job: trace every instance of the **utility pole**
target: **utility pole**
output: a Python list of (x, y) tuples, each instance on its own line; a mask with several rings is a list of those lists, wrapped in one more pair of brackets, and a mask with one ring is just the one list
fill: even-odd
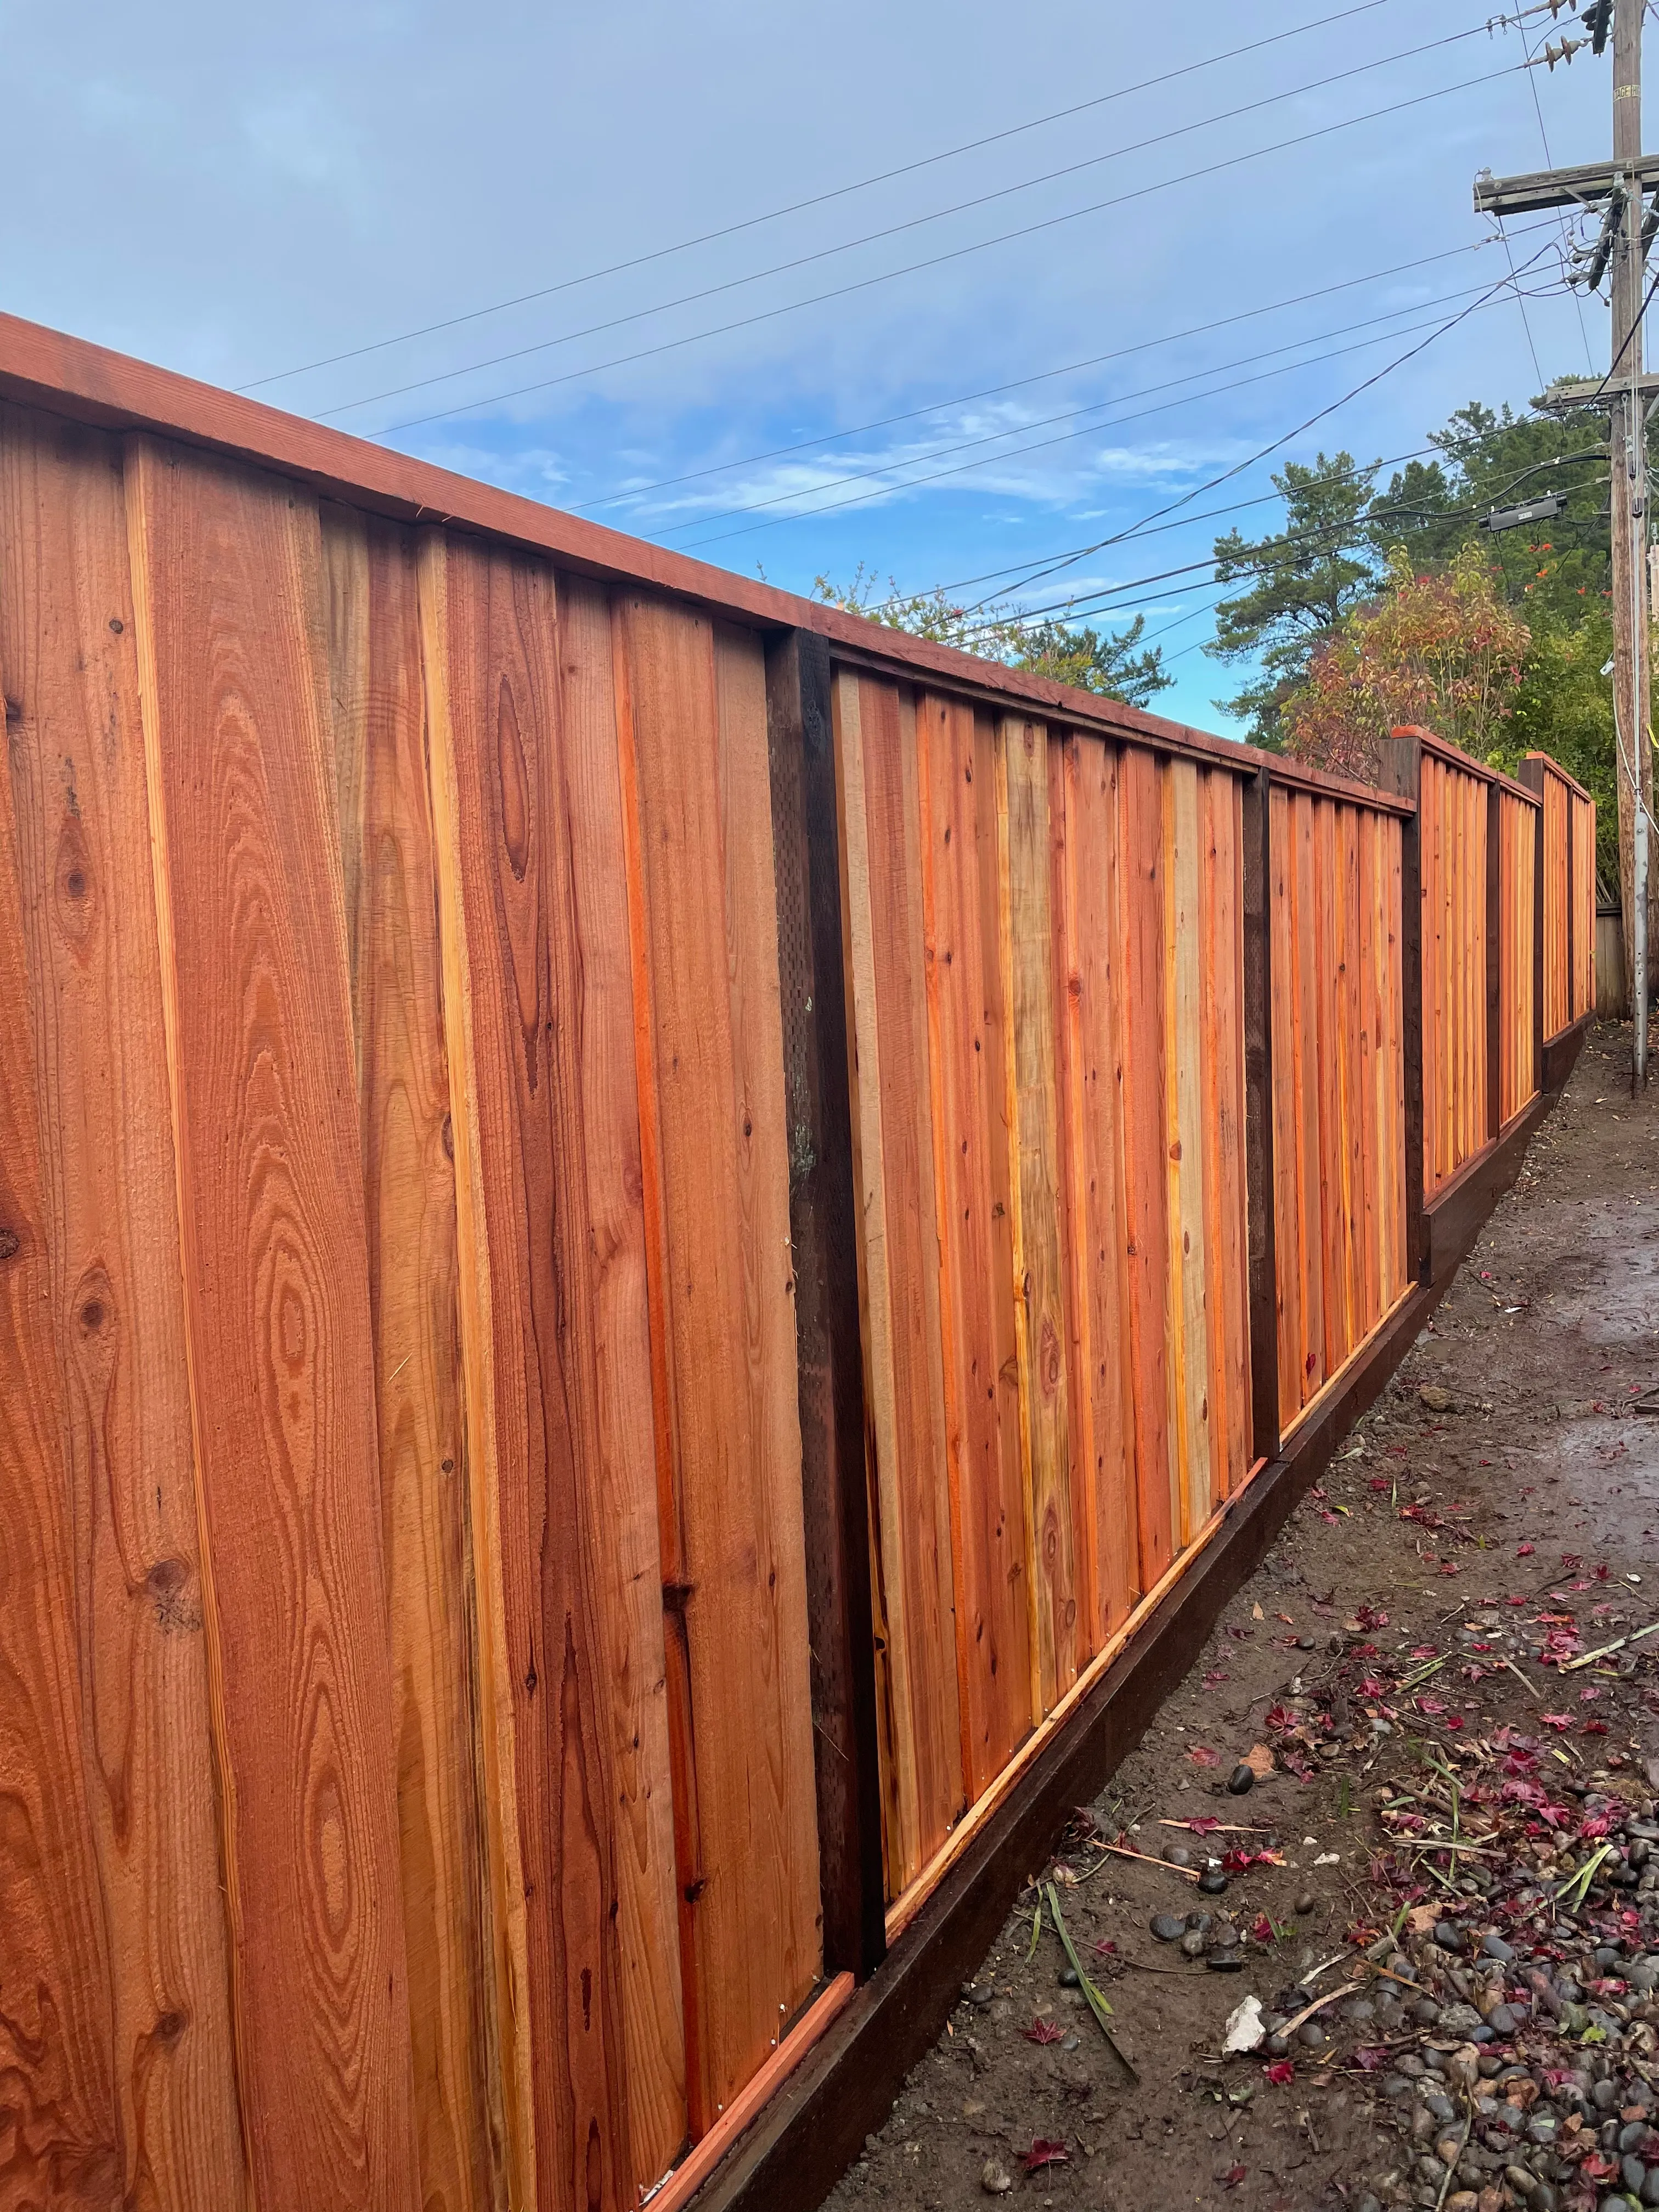
[(1643, 237), (1641, 46), (1644, 0), (1613, 0), (1613, 163), (1624, 199), (1612, 260), (1612, 477), (1611, 494), (1615, 727), (1621, 888), (1627, 969), (1632, 980), (1634, 1083), (1646, 1082), (1648, 1053), (1648, 819), (1652, 800), (1652, 747), (1649, 734), (1649, 626), (1646, 606), (1646, 400), (1642, 386), (1645, 242)]
[[(1641, 40), (1645, 0), (1583, 0), (1581, 16), (1597, 56), (1604, 51), (1611, 27), (1613, 64), (1612, 161), (1497, 180), (1483, 172), (1475, 186), (1476, 210), (1500, 216), (1534, 209), (1603, 206), (1601, 232), (1586, 272), (1592, 287), (1612, 268), (1609, 373), (1599, 380), (1553, 387), (1552, 405), (1593, 404), (1611, 416), (1611, 553), (1614, 713), (1620, 885), (1626, 960), (1633, 1017), (1632, 1084), (1644, 1084), (1647, 1077), (1650, 911), (1648, 837), (1653, 790), (1649, 639), (1645, 415), (1659, 380), (1643, 374), (1642, 318), (1647, 254), (1656, 216), (1644, 215), (1644, 198), (1659, 182), (1659, 163), (1642, 151)], [(1546, 54), (1551, 67), (1574, 50)]]

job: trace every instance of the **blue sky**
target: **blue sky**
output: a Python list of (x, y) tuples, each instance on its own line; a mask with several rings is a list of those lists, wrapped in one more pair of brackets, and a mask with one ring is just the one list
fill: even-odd
[(1182, 12), (1038, 0), (1017, 11), (974, 0), (824, 9), (769, 4), (233, 9), (189, 0), (121, 9), (0, 6), (9, 64), (3, 304), (16, 313), (224, 384), (795, 589), (856, 573), (1031, 607), (1109, 594), (1114, 623), (1143, 609), (1178, 681), (1160, 706), (1211, 728), (1239, 677), (1202, 653), (1214, 590), (1202, 566), (1218, 529), (1271, 527), (1270, 469), (1344, 447), (1363, 460), (1407, 454), (1468, 398), (1522, 404), (1544, 377), (1606, 365), (1607, 308), (1564, 291), (1558, 224), (1522, 217), (1507, 246), (1470, 206), (1473, 174), (1599, 157), (1608, 145), (1609, 60), (1526, 71), (1516, 65), (1571, 19), (1488, 34), (1483, 14), (1420, 0), (1243, 6), (1195, 0)]

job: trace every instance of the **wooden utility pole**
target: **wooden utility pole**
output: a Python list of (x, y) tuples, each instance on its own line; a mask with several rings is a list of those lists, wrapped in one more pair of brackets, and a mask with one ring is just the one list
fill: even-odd
[(1611, 568), (1620, 873), (1626, 974), (1630, 978), (1634, 1029), (1632, 1079), (1644, 1083), (1647, 1075), (1649, 951), (1653, 921), (1647, 850), (1653, 787), (1647, 576), (1645, 412), (1659, 380), (1643, 374), (1642, 313), (1645, 291), (1644, 195), (1652, 190), (1659, 210), (1659, 163), (1642, 152), (1641, 36), (1645, 0), (1585, 0), (1580, 14), (1598, 56), (1605, 51), (1611, 27), (1613, 64), (1613, 161), (1497, 179), (1484, 171), (1474, 185), (1475, 209), (1498, 217), (1553, 208), (1604, 208), (1601, 238), (1588, 261), (1587, 281), (1593, 288), (1611, 267), (1612, 324), (1609, 370), (1604, 378), (1552, 386), (1551, 406), (1592, 405), (1611, 416)]
[(1612, 363), (1607, 397), (1612, 399), (1612, 589), (1620, 862), (1626, 971), (1632, 980), (1634, 1080), (1644, 1082), (1647, 1070), (1648, 948), (1650, 926), (1647, 825), (1653, 796), (1646, 594), (1646, 478), (1642, 313), (1646, 275), (1643, 232), (1641, 44), (1644, 0), (1613, 0), (1613, 166), (1624, 201), (1612, 254)]

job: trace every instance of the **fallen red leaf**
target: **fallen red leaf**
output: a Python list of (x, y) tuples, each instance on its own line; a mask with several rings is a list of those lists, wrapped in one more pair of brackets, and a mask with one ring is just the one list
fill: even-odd
[(1188, 1748), (1188, 1756), (1191, 1762), (1202, 1767), (1212, 1768), (1219, 1765), (1219, 1753), (1207, 1747), (1196, 1745)]
[(1191, 1819), (1185, 1824), (1190, 1832), (1199, 1835), (1206, 1835), (1217, 1832), (1221, 1826), (1218, 1817), (1212, 1816), (1198, 1816)]
[(1295, 2080), (1295, 2067), (1293, 2062), (1288, 2059), (1280, 2059), (1267, 2065), (1264, 2070), (1268, 2081), (1275, 2086), (1286, 2086)]
[(1022, 2161), (1027, 2172), (1036, 2172), (1049, 2166), (1069, 2163), (1069, 2152), (1063, 2142), (1036, 2137)]
[(1517, 1557), (1532, 1557), (1536, 1550), (1534, 1545), (1528, 1541), (1523, 1541), (1517, 1547)]
[(1022, 2031), (1026, 2039), (1039, 2045), (1050, 2045), (1061, 2041), (1064, 2032), (1060, 2026), (1054, 2022), (1039, 2017), (1034, 2020), (1031, 2025)]
[(1221, 2185), (1226, 2189), (1235, 2188), (1245, 2179), (1248, 2170), (1243, 2164), (1237, 2164), (1229, 2169), (1221, 2180)]

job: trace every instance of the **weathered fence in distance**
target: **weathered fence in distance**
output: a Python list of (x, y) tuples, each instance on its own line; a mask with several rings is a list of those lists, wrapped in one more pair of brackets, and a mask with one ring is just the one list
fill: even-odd
[(0, 317), (0, 998), (12, 1047), (0, 1063), (0, 2205), (581, 2210), (813, 2202), (869, 2128), (1067, 1805), (1097, 1782), (1418, 1328), (1569, 1067), (1588, 1009), (1594, 810), (1540, 757), (1524, 789), (1419, 732), (1391, 746), (1386, 791), (1348, 783), (814, 606), (251, 404)]

